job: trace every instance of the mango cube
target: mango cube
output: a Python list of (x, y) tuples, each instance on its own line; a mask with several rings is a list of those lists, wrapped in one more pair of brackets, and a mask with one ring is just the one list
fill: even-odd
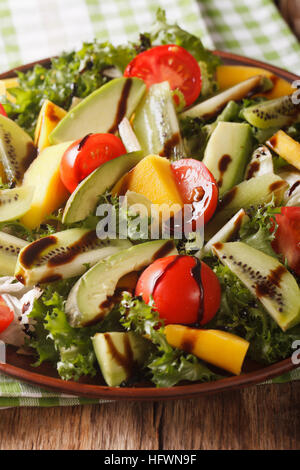
[(241, 373), (242, 366), (250, 343), (242, 338), (230, 333), (217, 330), (212, 330), (196, 329), (180, 325), (170, 324), (165, 327), (165, 332), (168, 343), (172, 346), (183, 350), (194, 355), (203, 360), (218, 367), (237, 375)]
[(69, 194), (62, 182), (60, 178), (60, 163), (63, 155), (72, 142), (66, 142), (61, 144), (56, 145), (45, 148), (36, 158), (32, 163), (24, 175), (23, 186), (33, 186), (35, 189), (31, 206), (27, 213), (22, 217), (21, 222), (29, 228), (36, 228), (44, 221), (46, 217), (63, 205), (68, 198)]
[(170, 163), (168, 159), (155, 155), (149, 155), (139, 162), (130, 172), (123, 176), (113, 189), (113, 194), (124, 195), (129, 190), (142, 195), (148, 199), (154, 204), (160, 205), (164, 204), (173, 212), (171, 208), (175, 205), (180, 209), (183, 207), (183, 202), (176, 184)]
[(34, 142), (38, 149), (40, 151), (49, 146), (50, 144), (49, 140), (49, 136), (52, 131), (60, 121), (68, 112), (48, 100), (45, 100), (40, 111), (35, 131), (35, 135)]
[(292, 88), (291, 84), (285, 80), (275, 75), (271, 72), (267, 70), (255, 67), (242, 66), (232, 65), (222, 65), (217, 68), (216, 76), (217, 74), (217, 81), (220, 88), (222, 90), (229, 88), (249, 78), (257, 75), (261, 75), (269, 78), (274, 84), (273, 88), (269, 91), (264, 93), (260, 93), (259, 96), (264, 96), (268, 98), (268, 99), (272, 99), (291, 94), (295, 91), (295, 88)]
[(300, 144), (284, 132), (284, 131), (280, 130), (271, 137), (267, 143), (268, 146), (273, 150), (281, 157), (286, 160), (286, 161), (300, 170)]

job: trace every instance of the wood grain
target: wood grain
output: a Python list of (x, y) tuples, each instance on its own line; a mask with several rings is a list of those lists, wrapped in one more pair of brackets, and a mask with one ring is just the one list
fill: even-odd
[(0, 411), (0, 450), (9, 449), (37, 449), (41, 450), (76, 449), (102, 449), (109, 450), (124, 449), (163, 450), (232, 449), (300, 449), (300, 383), (260, 386), (200, 398), (196, 400), (138, 403), (128, 402), (110, 403), (97, 406), (87, 406), (68, 408), (58, 408), (42, 409), (34, 408), (12, 409)]

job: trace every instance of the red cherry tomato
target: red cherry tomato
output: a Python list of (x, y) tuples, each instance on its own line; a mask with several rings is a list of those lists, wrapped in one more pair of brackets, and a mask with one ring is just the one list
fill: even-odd
[(10, 310), (10, 309), (6, 303), (2, 296), (0, 296), (0, 333), (7, 329), (7, 328), (12, 322), (14, 318), (14, 312)]
[(2, 104), (0, 102), (0, 114), (6, 117), (7, 117), (7, 114)]
[(165, 81), (168, 81), (172, 90), (179, 89), (185, 97), (186, 106), (190, 105), (196, 100), (200, 93), (202, 84), (200, 67), (197, 61), (188, 51), (181, 47), (176, 45), (161, 45), (150, 49), (137, 55), (127, 66), (124, 73), (124, 77), (138, 77), (144, 80), (147, 86)]
[(184, 204), (192, 204), (193, 208), (193, 220), (196, 222), (200, 217), (204, 216), (204, 223), (207, 223), (214, 213), (216, 209), (218, 201), (218, 186), (212, 174), (202, 162), (194, 159), (182, 159), (172, 163), (172, 168), (179, 191), (183, 200)]
[(300, 207), (281, 207), (281, 214), (276, 214), (275, 217), (278, 227), (272, 245), (273, 248), (276, 253), (280, 253), (287, 259), (288, 265), (296, 274), (300, 276)]
[(126, 150), (122, 142), (119, 138), (112, 134), (107, 133), (103, 134), (92, 134), (88, 135), (82, 139), (76, 141), (67, 149), (62, 158), (60, 166), (60, 173), (61, 179), (66, 188), (71, 192), (74, 191), (79, 183), (97, 168), (104, 163), (126, 153)]
[(141, 275), (137, 284), (135, 294), (142, 297), (145, 302), (149, 304), (150, 296), (152, 296), (157, 310), (162, 318), (164, 319), (166, 324), (195, 324), (204, 325), (212, 319), (218, 310), (220, 303), (221, 291), (219, 282), (213, 271), (204, 263), (191, 256), (175, 256), (177, 255), (159, 259), (150, 265)]

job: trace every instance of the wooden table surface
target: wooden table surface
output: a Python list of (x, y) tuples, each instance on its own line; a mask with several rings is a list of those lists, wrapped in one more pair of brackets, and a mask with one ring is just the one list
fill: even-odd
[(166, 450), (227, 449), (300, 449), (300, 382), (291, 384), (258, 386), (240, 390), (183, 401), (133, 403), (129, 402), (109, 403), (96, 406), (66, 407), (41, 409), (35, 408), (8, 409), (0, 411), (0, 450), (9, 449), (99, 449), (112, 450), (121, 449)]

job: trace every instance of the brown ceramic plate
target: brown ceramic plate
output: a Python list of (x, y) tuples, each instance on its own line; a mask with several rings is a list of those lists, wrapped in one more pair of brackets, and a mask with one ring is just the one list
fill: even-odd
[[(243, 372), (240, 376), (229, 377), (218, 381), (206, 383), (191, 383), (168, 388), (156, 388), (148, 384), (142, 384), (137, 387), (130, 387), (114, 388), (106, 386), (100, 375), (95, 379), (85, 379), (78, 382), (64, 381), (59, 378), (54, 368), (48, 363), (34, 369), (30, 365), (33, 361), (32, 357), (18, 355), (14, 347), (7, 347), (7, 364), (0, 363), (0, 371), (6, 374), (29, 383), (60, 392), (78, 396), (96, 399), (119, 400), (160, 400), (197, 397), (202, 394), (214, 393), (253, 385), (283, 374), (295, 368), (290, 358), (268, 366), (263, 366), (247, 360)], [(291, 82), (300, 78), (296, 75), (268, 64), (226, 52), (214, 51), (222, 59), (225, 64), (261, 67)], [(0, 79), (15, 77), (14, 69), (0, 75)], [(32, 63), (20, 67), (15, 70), (27, 71), (36, 64)], [(38, 62), (46, 66), (49, 64), (50, 60), (46, 59)]]

